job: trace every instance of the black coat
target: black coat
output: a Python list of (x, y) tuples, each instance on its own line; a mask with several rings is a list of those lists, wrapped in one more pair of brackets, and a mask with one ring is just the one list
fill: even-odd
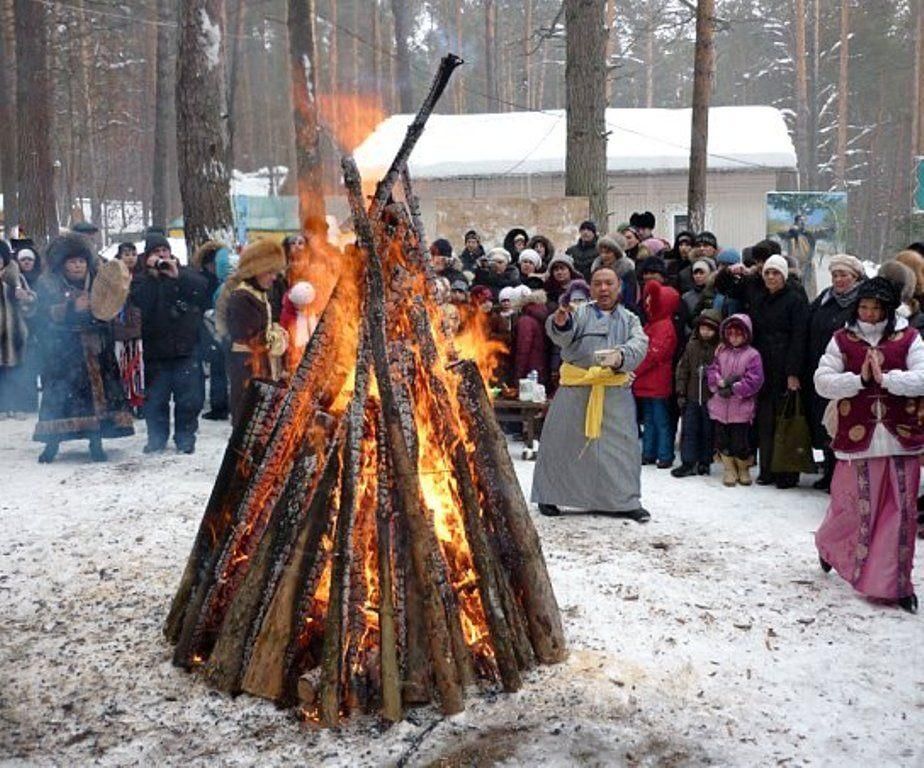
[(176, 279), (160, 274), (154, 274), (150, 271), (140, 279), (132, 283), (131, 298), (134, 304), (140, 308), (142, 315), (142, 333), (145, 360), (166, 360), (187, 357), (197, 353), (203, 313), (209, 305), (208, 285), (204, 277), (189, 268), (181, 266)]
[(813, 379), (814, 373), (824, 352), (835, 332), (844, 326), (852, 317), (856, 304), (856, 299), (843, 309), (838, 302), (831, 297), (829, 289), (821, 293), (809, 306), (809, 321), (804, 370), (803, 384), (811, 394), (809, 405), (809, 419), (814, 447), (823, 448), (829, 441), (828, 435), (822, 424), (822, 418), (828, 401), (820, 396), (815, 390)]
[(566, 254), (571, 256), (573, 260), (575, 268), (589, 284), (591, 276), (592, 266), (599, 254), (597, 246), (598, 238), (595, 237), (591, 243), (586, 243), (580, 239), (566, 250)]
[(508, 265), (503, 273), (499, 274), (489, 267), (477, 269), (472, 286), (483, 285), (491, 289), (494, 301), (497, 302), (500, 290), (506, 287), (517, 287), (521, 284), (520, 273), (516, 266)]

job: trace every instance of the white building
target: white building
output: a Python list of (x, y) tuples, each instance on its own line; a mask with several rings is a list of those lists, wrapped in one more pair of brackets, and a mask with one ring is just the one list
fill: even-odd
[[(458, 213), (460, 201), (470, 200), (471, 211), (485, 213), (485, 201), (545, 200), (540, 208), (547, 211), (549, 198), (560, 199), (564, 196), (566, 133), (565, 111), (430, 116), (408, 166), (420, 201), (428, 236), (446, 236), (458, 242), (467, 226), (479, 227), (477, 212), (467, 222)], [(766, 236), (766, 192), (792, 188), (797, 167), (795, 151), (781, 111), (768, 106), (712, 107), (709, 118), (707, 228), (717, 233), (720, 243), (741, 248)], [(650, 210), (657, 216), (657, 234), (670, 239), (685, 225), (691, 114), (690, 109), (606, 109), (607, 143), (609, 229), (626, 220), (633, 211)], [(384, 120), (354, 153), (364, 178), (377, 179), (384, 173), (402, 141), (412, 116), (398, 114)], [(537, 228), (558, 229), (554, 222), (505, 221), (504, 226), (525, 226), (532, 234)], [(579, 220), (558, 237), (574, 237)], [(499, 235), (489, 227), (485, 241), (491, 243)], [(455, 207), (455, 213), (447, 218), (441, 209)]]

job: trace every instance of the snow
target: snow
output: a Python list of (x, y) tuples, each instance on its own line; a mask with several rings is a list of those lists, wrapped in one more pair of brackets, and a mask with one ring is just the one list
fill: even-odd
[(203, 40), (203, 51), (208, 69), (211, 70), (218, 66), (221, 61), (221, 28), (219, 22), (213, 22), (210, 17), (206, 8), (204, 7), (200, 9), (200, 18)]
[(288, 172), (288, 166), (274, 166), (272, 174), (267, 166), (251, 172), (244, 172), (234, 169), (231, 175), (231, 194), (235, 196), (241, 195), (266, 197), (277, 193), (279, 188), (283, 185)]
[[(643, 498), (654, 519), (646, 526), (589, 514), (535, 519), (564, 619), (571, 654), (565, 663), (528, 673), (518, 694), (469, 693), (466, 712), (444, 720), (432, 707), (409, 711), (407, 720), (387, 730), (372, 718), (358, 717), (336, 732), (315, 730), (269, 703), (245, 695), (232, 699), (173, 666), (160, 630), (194, 538), (231, 426), (203, 421), (196, 455), (143, 456), (144, 424), (133, 438), (107, 442), (108, 465), (89, 464), (85, 444), (67, 443), (55, 464), (39, 467), (30, 421), (0, 421), (0, 459), (6, 471), (0, 513), (0, 611), (5, 619), (0, 641), (0, 760), (14, 765), (291, 765), (294, 754), (311, 764), (330, 766), (415, 765), (810, 765), (924, 765), (924, 619), (858, 598), (842, 580), (819, 570), (811, 536), (823, 516), (827, 497), (809, 489), (723, 488), (718, 477), (673, 480), (666, 471), (643, 467)], [(516, 471), (527, 489), (534, 465), (516, 460)]]
[[(563, 109), (540, 112), (514, 112), (494, 114), (432, 115), (410, 159), (409, 169), (416, 178), (440, 178), (563, 173), (565, 168), (566, 115)], [(606, 109), (608, 171), (628, 173), (686, 171), (689, 163), (691, 109)], [(712, 107), (709, 118), (708, 167), (712, 170), (796, 170), (796, 154), (782, 113), (771, 106)], [(413, 116), (395, 115), (385, 119), (354, 153), (363, 175), (382, 175), (400, 146)]]

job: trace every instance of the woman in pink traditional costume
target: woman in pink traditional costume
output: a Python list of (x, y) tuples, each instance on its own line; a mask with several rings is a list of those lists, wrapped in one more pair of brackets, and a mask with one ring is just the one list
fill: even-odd
[(828, 426), (833, 433), (832, 447), (837, 458), (828, 512), (815, 537), (822, 567), (827, 573), (832, 567), (857, 590), (869, 597), (897, 602), (905, 610), (916, 614), (917, 600), (911, 580), (917, 522), (916, 502), (920, 475), (919, 455), (924, 453), (924, 343), (916, 330), (895, 314), (900, 302), (899, 287), (883, 277), (872, 278), (860, 287), (854, 318), (832, 338), (813, 377), (818, 394), (835, 402), (837, 427)]

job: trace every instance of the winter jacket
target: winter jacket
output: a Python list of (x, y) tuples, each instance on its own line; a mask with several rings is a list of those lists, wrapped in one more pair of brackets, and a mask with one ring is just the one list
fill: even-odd
[(474, 273), (478, 267), (478, 262), (485, 257), (485, 250), (480, 243), (473, 252), (466, 249), (462, 250), (457, 254), (462, 266), (462, 271)]
[(677, 397), (699, 405), (705, 404), (710, 399), (712, 392), (709, 388), (707, 380), (707, 370), (714, 358), (719, 339), (718, 333), (709, 341), (701, 339), (695, 331), (687, 344), (677, 366), (675, 377), (675, 392)]
[(516, 265), (518, 253), (514, 243), (515, 239), (518, 235), (523, 237), (527, 243), (529, 240), (529, 236), (526, 230), (520, 227), (516, 227), (509, 230), (505, 236), (503, 242), (503, 247), (511, 256), (511, 264)]
[[(756, 412), (756, 398), (764, 381), (764, 371), (760, 354), (750, 343), (752, 325), (747, 315), (739, 314), (726, 319), (720, 327), (720, 337), (724, 337), (724, 332), (731, 322), (741, 323), (747, 331), (747, 341), (739, 347), (732, 347), (722, 342), (716, 350), (714, 359), (707, 369), (707, 380), (709, 389), (715, 396), (708, 400), (708, 410), (711, 418), (722, 424), (752, 423)], [(730, 397), (719, 391), (719, 379), (724, 379), (726, 383), (731, 382)]]
[(644, 290), (644, 303), (647, 320), (644, 330), (649, 339), (649, 344), (647, 354), (635, 372), (636, 376), (633, 391), (637, 397), (658, 398), (668, 398), (673, 390), (672, 362), (678, 345), (678, 337), (673, 318), (680, 305), (680, 297), (676, 290), (653, 281), (649, 281)]
[(566, 254), (571, 256), (574, 262), (575, 268), (589, 284), (591, 276), (593, 262), (599, 255), (597, 248), (598, 237), (595, 237), (589, 244), (580, 239), (566, 250)]
[(208, 285), (203, 277), (189, 268), (180, 265), (178, 278), (171, 278), (161, 274), (148, 273), (132, 283), (130, 297), (133, 303), (140, 308), (142, 315), (142, 334), (145, 360), (170, 360), (194, 355), (197, 350), (203, 313), (209, 304)]
[(497, 303), (500, 290), (506, 287), (515, 287), (520, 285), (520, 274), (518, 268), (513, 265), (508, 265), (503, 273), (499, 274), (489, 267), (479, 268), (476, 271), (472, 286), (482, 285), (487, 286), (491, 290), (494, 301)]
[(697, 316), (697, 310), (703, 297), (705, 285), (701, 286), (695, 286), (689, 290), (682, 294), (682, 300), (687, 311), (687, 317), (690, 324)]
[(545, 250), (545, 254), (542, 259), (541, 271), (547, 270), (549, 262), (554, 258), (555, 252), (555, 248), (551, 241), (546, 237), (542, 235), (534, 235), (529, 241), (527, 247), (539, 251), (536, 244), (541, 244)]
[(544, 291), (535, 291), (526, 305), (522, 308), (514, 326), (514, 380), (525, 379), (532, 370), (537, 371), (539, 382), (548, 387), (550, 374), (549, 341), (545, 332), (545, 321), (549, 314), (545, 301)]
[(748, 275), (736, 280), (734, 274), (720, 272), (716, 280), (716, 289), (727, 288), (727, 294), (732, 298), (740, 299), (744, 304), (744, 311), (750, 316), (753, 329), (753, 345), (761, 355), (766, 381), (761, 397), (778, 398), (787, 392), (787, 376), (802, 377), (803, 373), (809, 315), (808, 304), (804, 293), (788, 281), (777, 293), (769, 293), (760, 275)]

